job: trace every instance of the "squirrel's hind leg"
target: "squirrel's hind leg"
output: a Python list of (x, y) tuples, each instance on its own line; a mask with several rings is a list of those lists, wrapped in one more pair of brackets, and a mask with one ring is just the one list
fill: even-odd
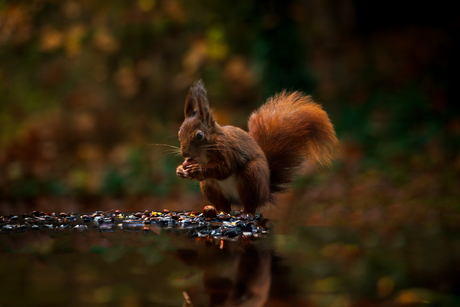
[(270, 186), (268, 165), (259, 161), (250, 161), (239, 175), (237, 182), (237, 187), (239, 196), (244, 208), (245, 213), (255, 214), (257, 208), (261, 207), (270, 201)]

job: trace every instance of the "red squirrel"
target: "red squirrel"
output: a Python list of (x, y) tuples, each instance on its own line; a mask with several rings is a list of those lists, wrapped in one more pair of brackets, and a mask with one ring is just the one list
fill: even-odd
[(230, 212), (232, 205), (242, 205), (245, 213), (255, 214), (256, 210), (268, 203), (274, 203), (274, 193), (286, 191), (286, 184), (291, 182), (296, 170), (307, 160), (316, 165), (330, 165), (338, 142), (333, 126), (326, 112), (308, 96), (301, 93), (284, 91), (271, 98), (261, 107), (250, 116), (248, 123), (249, 132), (233, 126), (220, 126), (216, 121), (209, 107), (206, 90), (201, 80), (192, 85), (186, 98), (184, 111), (185, 117), (178, 134), (182, 156), (188, 159), (176, 169), (177, 176), (199, 181), (202, 193), (206, 199), (220, 211)]

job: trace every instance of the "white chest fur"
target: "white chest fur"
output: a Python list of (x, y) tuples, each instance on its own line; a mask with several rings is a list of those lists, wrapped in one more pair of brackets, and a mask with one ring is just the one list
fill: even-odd
[(233, 175), (228, 178), (224, 180), (213, 180), (213, 184), (216, 185), (223, 194), (226, 199), (233, 201), (240, 202), (240, 199), (238, 194), (237, 187), (236, 177), (237, 176)]

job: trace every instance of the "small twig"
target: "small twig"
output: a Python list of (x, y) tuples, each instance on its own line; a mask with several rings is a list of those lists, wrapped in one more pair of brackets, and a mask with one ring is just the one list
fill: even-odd
[(117, 209), (113, 209), (109, 210), (101, 213), (104, 214), (105, 214), (116, 210)]

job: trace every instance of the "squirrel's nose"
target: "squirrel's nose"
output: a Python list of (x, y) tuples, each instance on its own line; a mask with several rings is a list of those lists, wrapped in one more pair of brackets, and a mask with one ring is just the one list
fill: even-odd
[(190, 157), (190, 153), (186, 150), (183, 148), (181, 148), (181, 155), (185, 158)]

